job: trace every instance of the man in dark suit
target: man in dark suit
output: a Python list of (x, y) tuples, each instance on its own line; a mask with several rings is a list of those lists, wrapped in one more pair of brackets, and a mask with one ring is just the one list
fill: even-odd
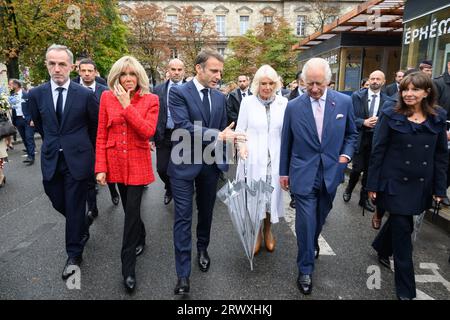
[(168, 106), (169, 93), (173, 86), (181, 85), (184, 81), (185, 67), (183, 62), (178, 59), (172, 59), (169, 63), (167, 72), (168, 80), (154, 88), (154, 92), (159, 98), (159, 105), (160, 107), (156, 132), (153, 140), (156, 148), (157, 164), (157, 172), (161, 179), (164, 183), (165, 187), (164, 204), (166, 205), (170, 203), (172, 199), (172, 195), (169, 176), (167, 175), (167, 171), (172, 145), (171, 136), (175, 126)]
[[(87, 58), (80, 61), (78, 67), (80, 78), (80, 84), (84, 87), (94, 92), (96, 99), (97, 104), (96, 109), (98, 110), (102, 93), (108, 89), (108, 87), (96, 82), (97, 67), (94, 61), (88, 58)], [(88, 209), (87, 214), (88, 222), (90, 225), (98, 215), (97, 199), (97, 192), (95, 176), (93, 172), (92, 178), (88, 182), (88, 188), (87, 203)], [(113, 204), (118, 205), (119, 201), (119, 196), (114, 184), (108, 184)]]
[(33, 89), (29, 92), (28, 107), (34, 125), (44, 138), (41, 151), (41, 163), (44, 189), (54, 208), (66, 217), (66, 250), (68, 257), (62, 275), (64, 280), (70, 277), (75, 271), (74, 267), (81, 265), (83, 249), (89, 234), (85, 217), (88, 180), (94, 171), (94, 149), (98, 118), (98, 105), (93, 92), (69, 80), (69, 76), (73, 61), (73, 55), (67, 47), (53, 44), (46, 52), (46, 65), (51, 78), (51, 81)]
[(34, 164), (35, 160), (35, 151), (34, 128), (30, 125), (29, 120), (26, 113), (27, 112), (27, 108), (26, 104), (28, 99), (28, 94), (22, 90), (22, 84), (19, 80), (15, 79), (10, 79), (8, 84), (10, 88), (12, 88), (13, 103), (12, 106), (12, 122), (19, 132), (23, 142), (27, 154), (27, 158), (23, 162), (29, 166)]
[(249, 90), (250, 82), (250, 78), (245, 75), (239, 75), (238, 78), (238, 88), (229, 93), (227, 100), (227, 108), (228, 124), (233, 123), (231, 122), (237, 123), (240, 107), (241, 102), (243, 98), (247, 96), (252, 95), (251, 91)]
[(296, 75), (297, 86), (298, 87), (291, 91), (291, 92), (288, 98), (289, 101), (294, 99), (300, 95), (301, 95), (306, 92), (306, 87), (305, 89), (304, 83), (301, 76), (302, 72), (301, 69)]
[(386, 85), (385, 92), (389, 97), (393, 96), (397, 94), (399, 90), (399, 85), (404, 76), (404, 71), (402, 70), (398, 70), (395, 74), (395, 81), (387, 86)]
[(223, 141), (234, 139), (236, 135), (231, 129), (234, 123), (227, 127), (226, 99), (224, 95), (215, 89), (222, 75), (224, 58), (216, 51), (205, 50), (199, 53), (195, 61), (196, 75), (193, 80), (182, 85), (173, 87), (170, 91), (169, 98), (169, 107), (176, 129), (172, 136), (173, 146), (168, 169), (175, 206), (174, 237), (176, 268), (178, 279), (174, 292), (178, 295), (189, 293), (189, 278), (191, 271), (191, 230), (193, 205), (194, 183), (198, 216), (198, 221), (196, 230), (197, 238), (197, 261), (201, 271), (207, 272), (210, 266), (210, 260), (207, 250), (209, 244), (213, 210), (216, 196), (216, 189), (220, 171), (228, 171), (228, 166), (223, 156)]
[(314, 259), (319, 253), (318, 239), (327, 216), (331, 209), (338, 185), (344, 180), (344, 171), (353, 154), (357, 137), (357, 131), (354, 121), (353, 110), (350, 97), (335, 91), (327, 87), (331, 79), (331, 71), (328, 62), (321, 58), (313, 58), (306, 63), (303, 69), (302, 76), (306, 84), (307, 92), (288, 103), (285, 113), (282, 134), (280, 157), (280, 182), (283, 189), (291, 191), (294, 195), (296, 203), (296, 230), (298, 249), (297, 262), (299, 275), (297, 281), (297, 285), (300, 291), (306, 295), (312, 293), (312, 276), (314, 269)]
[[(81, 61), (85, 59), (91, 59), (87, 57), (77, 57), (75, 64), (73, 66), (73, 70), (78, 73), (78, 76), (75, 77), (71, 80), (77, 83), (80, 83), (81, 79), (80, 70), (79, 66)], [(99, 74), (96, 68), (96, 73), (94, 74), (96, 83), (106, 86), (107, 86), (107, 81), (99, 75)]]
[(382, 71), (376, 70), (369, 75), (369, 88), (357, 91), (352, 94), (352, 100), (355, 118), (355, 122), (358, 129), (358, 139), (355, 154), (348, 184), (343, 194), (343, 198), (345, 202), (350, 201), (352, 192), (358, 181), (362, 172), (363, 174), (361, 185), (359, 205), (370, 212), (376, 212), (368, 198), (365, 187), (367, 182), (367, 172), (371, 151), (374, 128), (377, 122), (379, 114), (385, 101), (391, 100), (381, 89), (385, 82), (385, 77)]

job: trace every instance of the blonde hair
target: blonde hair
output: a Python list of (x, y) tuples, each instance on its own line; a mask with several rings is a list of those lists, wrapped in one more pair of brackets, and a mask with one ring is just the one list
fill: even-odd
[(124, 56), (115, 62), (110, 71), (108, 77), (108, 86), (111, 91), (115, 90), (114, 89), (114, 85), (118, 83), (121, 73), (128, 67), (134, 70), (137, 76), (137, 85), (140, 90), (140, 96), (150, 93), (149, 83), (149, 79), (146, 73), (144, 68), (137, 59), (131, 56)]
[(277, 73), (271, 66), (267, 65), (262, 65), (257, 71), (254, 76), (251, 86), (251, 91), (254, 95), (259, 93), (259, 88), (261, 79), (266, 77), (273, 81), (276, 85), (275, 89), (273, 93), (275, 96), (275, 94), (281, 87), (281, 82)]

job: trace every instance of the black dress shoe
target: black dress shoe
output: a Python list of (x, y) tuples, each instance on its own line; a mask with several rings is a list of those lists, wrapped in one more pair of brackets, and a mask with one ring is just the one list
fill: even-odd
[(397, 300), (412, 300), (412, 299), (407, 297), (401, 296), (396, 297), (399, 299)]
[(87, 241), (89, 240), (90, 236), (89, 229), (82, 237), (81, 242), (83, 246), (86, 245)]
[(344, 190), (343, 197), (344, 202), (349, 202), (351, 199), (352, 194), (350, 193), (346, 190), (345, 192)]
[(391, 269), (391, 267), (389, 257), (385, 257), (380, 255), (378, 255), (378, 262), (385, 267), (389, 269)]
[(311, 294), (312, 290), (312, 280), (311, 275), (306, 275), (300, 274), (297, 280), (297, 285), (299, 289), (304, 295), (308, 295)]
[(128, 293), (132, 293), (135, 289), (136, 285), (136, 278), (133, 276), (128, 276), (124, 278), (124, 283), (125, 289), (126, 289)]
[(370, 201), (368, 199), (362, 202), (360, 200), (359, 205), (362, 207), (366, 210), (371, 212), (375, 212), (375, 208), (371, 205)]
[(120, 199), (118, 195), (114, 196), (111, 197), (112, 202), (115, 206), (119, 205), (119, 203)]
[(210, 266), (210, 259), (208, 254), (206, 250), (200, 250), (197, 257), (198, 259), (198, 264), (202, 272), (207, 272)]
[(164, 198), (164, 204), (167, 205), (172, 201), (173, 197), (171, 193), (167, 192), (166, 191)]
[(98, 216), (98, 210), (88, 210), (86, 214), (88, 226), (90, 226), (93, 222)]
[(69, 270), (72, 269), (74, 265), (75, 266), (79, 267), (80, 266), (82, 261), (82, 257), (80, 256), (76, 257), (67, 259), (65, 266), (62, 273), (62, 278), (63, 280), (67, 280), (69, 277), (75, 273), (75, 270)]
[(189, 293), (190, 287), (189, 278), (178, 278), (178, 280), (176, 286), (174, 290), (174, 294), (177, 295), (184, 295), (188, 293)]
[(145, 247), (145, 243), (143, 244), (141, 244), (136, 247), (136, 256), (138, 256), (142, 254), (143, 252)]

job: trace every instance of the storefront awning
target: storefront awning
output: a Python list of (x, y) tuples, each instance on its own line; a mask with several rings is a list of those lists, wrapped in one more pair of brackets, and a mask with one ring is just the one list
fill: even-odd
[(382, 35), (401, 35), (403, 31), (403, 22), (404, 0), (371, 0), (357, 6), (356, 8), (329, 24), (324, 26), (323, 30), (315, 33), (304, 39), (298, 44), (294, 46), (294, 50), (307, 50), (335, 36), (340, 33), (369, 34), (373, 35), (377, 34)]

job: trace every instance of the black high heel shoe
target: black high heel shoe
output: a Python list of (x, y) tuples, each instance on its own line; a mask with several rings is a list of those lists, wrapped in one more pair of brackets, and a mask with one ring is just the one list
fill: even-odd
[(3, 178), (0, 183), (0, 188), (4, 187), (6, 183), (6, 176), (3, 176)]

